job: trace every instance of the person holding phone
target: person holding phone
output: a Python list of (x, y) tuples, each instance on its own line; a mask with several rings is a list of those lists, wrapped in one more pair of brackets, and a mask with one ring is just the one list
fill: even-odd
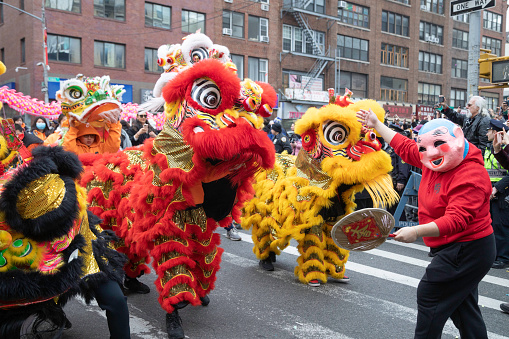
[(132, 145), (135, 146), (143, 144), (146, 139), (150, 138), (155, 138), (157, 134), (155, 130), (150, 125), (147, 120), (147, 112), (138, 112), (136, 120), (134, 121), (129, 133)]
[(472, 96), (467, 105), (467, 114), (458, 113), (452, 110), (447, 104), (444, 95), (439, 95), (439, 107), (442, 107), (442, 112), (447, 119), (461, 126), (465, 137), (468, 141), (481, 150), (483, 156), (488, 143), (488, 138), (486, 134), (489, 126), (490, 118), (486, 108), (487, 104), (485, 99), (479, 96)]

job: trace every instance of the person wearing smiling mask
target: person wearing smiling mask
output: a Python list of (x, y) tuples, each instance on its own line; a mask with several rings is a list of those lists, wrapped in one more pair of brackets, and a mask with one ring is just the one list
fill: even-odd
[(155, 138), (157, 134), (153, 127), (148, 123), (147, 118), (147, 112), (138, 112), (136, 120), (133, 123), (130, 132), (131, 142), (133, 146), (142, 145), (146, 139), (151, 138)]
[(467, 105), (468, 114), (463, 114), (453, 111), (446, 103), (445, 97), (438, 106), (442, 108), (442, 113), (451, 121), (461, 126), (463, 130), (465, 138), (471, 143), (481, 150), (483, 156), (488, 143), (488, 138), (486, 134), (489, 126), (490, 118), (486, 108), (486, 100), (479, 96), (472, 96)]
[(46, 119), (40, 117), (36, 119), (32, 125), (32, 133), (40, 139), (44, 141), (51, 133), (51, 132), (48, 125), (46, 121)]
[(418, 215), (419, 225), (412, 227), (403, 227), (394, 233), (396, 241), (411, 243), (422, 237), (425, 244), (430, 247), (433, 257), (418, 285), (417, 292), (417, 321), (414, 338), (440, 338), (445, 324), (450, 317), (459, 330), (461, 338), (488, 338), (485, 324), (478, 303), (478, 284), (489, 271), (496, 257), (495, 240), (491, 223), (489, 198), (492, 192), (491, 183), (480, 150), (467, 141), (460, 127), (445, 119), (435, 119), (429, 122), (420, 129), (415, 142), (393, 131), (384, 125), (372, 111), (360, 110), (357, 114), (358, 121), (370, 128), (374, 128), (406, 163), (422, 169), (422, 177), (418, 193), (419, 205)]

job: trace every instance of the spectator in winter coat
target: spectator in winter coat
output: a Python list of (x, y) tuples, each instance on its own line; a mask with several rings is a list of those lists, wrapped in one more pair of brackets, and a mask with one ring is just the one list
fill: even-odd
[(133, 146), (142, 145), (146, 139), (151, 138), (155, 138), (157, 134), (155, 129), (148, 123), (147, 118), (147, 112), (139, 112), (136, 119), (133, 123), (130, 134), (131, 138), (131, 142)]
[(32, 125), (32, 133), (40, 139), (44, 141), (51, 133), (47, 122), (45, 118), (40, 117), (36, 119)]

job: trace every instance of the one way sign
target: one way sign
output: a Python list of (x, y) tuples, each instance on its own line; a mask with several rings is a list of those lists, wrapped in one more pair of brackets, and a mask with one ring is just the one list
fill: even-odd
[(456, 0), (451, 2), (451, 8), (450, 15), (453, 16), (476, 11), (496, 6), (495, 5), (495, 0)]

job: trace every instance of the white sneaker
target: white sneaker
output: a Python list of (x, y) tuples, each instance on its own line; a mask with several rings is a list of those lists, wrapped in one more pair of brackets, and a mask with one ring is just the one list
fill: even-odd
[(228, 230), (225, 236), (229, 239), (233, 241), (240, 241), (242, 239), (240, 235), (238, 233), (235, 227), (231, 228), (233, 229)]

